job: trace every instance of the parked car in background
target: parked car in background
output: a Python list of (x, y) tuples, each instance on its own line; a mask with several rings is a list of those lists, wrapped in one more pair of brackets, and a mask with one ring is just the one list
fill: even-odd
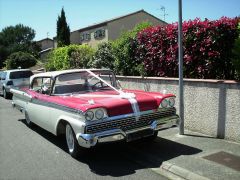
[(2, 94), (5, 99), (9, 98), (13, 95), (12, 94), (10, 91), (11, 88), (18, 88), (27, 87), (29, 86), (30, 76), (34, 75), (33, 74), (31, 70), (27, 69), (16, 69), (12, 70), (8, 70), (1, 72), (0, 77), (0, 94)]
[(151, 140), (157, 137), (158, 131), (165, 128), (169, 128), (177, 124), (179, 118), (174, 107), (175, 103), (175, 95), (169, 93), (151, 92), (147, 92), (139, 90), (135, 90), (121, 89), (115, 78), (115, 74), (109, 70), (91, 69), (79, 69), (75, 70), (69, 70), (41, 73), (31, 76), (30, 81), (30, 88), (26, 89), (11, 89), (13, 96), (13, 106), (17, 108), (25, 114), (26, 123), (29, 127), (33, 123), (56, 135), (65, 134), (67, 146), (71, 156), (75, 157), (85, 148), (90, 148), (100, 143), (119, 141), (132, 141), (145, 138)]

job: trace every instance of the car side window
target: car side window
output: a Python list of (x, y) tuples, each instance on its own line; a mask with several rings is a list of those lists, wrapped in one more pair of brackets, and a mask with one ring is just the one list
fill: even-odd
[(6, 75), (7, 73), (6, 72), (2, 72), (1, 76), (1, 80), (5, 80), (6, 79)]
[(50, 95), (52, 83), (52, 81), (50, 77), (37, 77), (39, 78), (34, 78), (32, 84), (32, 90), (33, 90), (39, 93), (44, 94)]

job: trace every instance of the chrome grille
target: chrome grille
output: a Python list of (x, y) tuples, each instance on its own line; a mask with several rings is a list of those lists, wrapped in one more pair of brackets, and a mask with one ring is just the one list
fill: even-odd
[(107, 121), (99, 123), (86, 126), (85, 132), (89, 134), (95, 133), (112, 129), (118, 128), (124, 131), (130, 130), (146, 126), (151, 124), (153, 120), (154, 120), (166, 117), (171, 116), (176, 114), (176, 109), (174, 108), (168, 108), (166, 109), (152, 113), (141, 115), (138, 121), (137, 122), (134, 116), (121, 119)]

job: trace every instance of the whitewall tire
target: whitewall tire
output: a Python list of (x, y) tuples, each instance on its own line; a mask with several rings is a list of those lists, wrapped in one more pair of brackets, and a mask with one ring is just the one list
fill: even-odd
[(67, 122), (65, 131), (66, 141), (67, 145), (69, 154), (73, 157), (75, 158), (79, 155), (80, 149), (81, 148), (78, 143), (74, 132), (70, 124), (68, 123)]

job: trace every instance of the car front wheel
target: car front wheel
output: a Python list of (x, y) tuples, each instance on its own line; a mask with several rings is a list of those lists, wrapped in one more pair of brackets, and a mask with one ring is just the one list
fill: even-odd
[(71, 126), (69, 125), (71, 124), (66, 124), (66, 132), (65, 130), (66, 140), (67, 144), (69, 153), (72, 157), (76, 158), (79, 154), (80, 152), (80, 148), (81, 148), (78, 143), (74, 132)]

